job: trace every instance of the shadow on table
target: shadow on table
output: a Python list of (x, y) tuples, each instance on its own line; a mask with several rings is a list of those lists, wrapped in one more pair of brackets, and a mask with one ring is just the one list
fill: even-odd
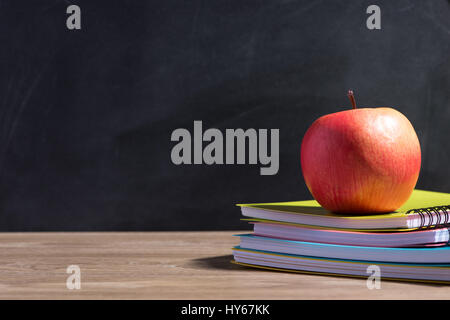
[(222, 256), (218, 256), (202, 258), (195, 259), (191, 261), (194, 266), (207, 269), (230, 270), (243, 270), (243, 267), (239, 266), (230, 262), (234, 259), (232, 255), (224, 255)]

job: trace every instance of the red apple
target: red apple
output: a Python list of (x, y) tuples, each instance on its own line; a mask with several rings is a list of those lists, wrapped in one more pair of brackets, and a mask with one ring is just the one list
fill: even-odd
[(357, 109), (354, 101), (353, 92), (349, 91), (349, 96), (352, 101), (353, 109), (326, 115), (316, 120), (307, 131), (303, 139), (301, 149), (301, 165), (306, 184), (315, 199), (325, 208), (333, 212), (361, 214), (392, 212), (399, 208), (410, 196), (416, 184), (419, 174), (421, 162), (421, 152), (419, 140), (413, 127), (408, 119), (401, 113), (394, 109), (385, 107), (377, 108), (361, 108)]

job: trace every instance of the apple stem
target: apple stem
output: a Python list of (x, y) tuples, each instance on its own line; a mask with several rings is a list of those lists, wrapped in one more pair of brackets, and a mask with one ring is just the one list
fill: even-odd
[(351, 102), (353, 109), (356, 109), (356, 102), (354, 96), (354, 94), (352, 90), (349, 90), (348, 92), (348, 96)]

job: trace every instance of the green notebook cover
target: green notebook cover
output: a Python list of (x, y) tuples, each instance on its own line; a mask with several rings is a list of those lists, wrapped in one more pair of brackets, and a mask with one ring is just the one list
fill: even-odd
[[(355, 215), (335, 214), (321, 207), (317, 201), (313, 200), (284, 202), (261, 203), (241, 204), (236, 204), (243, 208), (251, 208), (270, 211), (272, 212), (287, 213), (305, 216), (319, 216), (329, 219), (360, 221), (368, 220), (367, 222), (380, 219), (385, 220), (402, 220), (409, 216), (410, 218), (427, 219), (425, 212), (407, 214), (410, 210), (433, 207), (444, 206), (450, 205), (450, 194), (448, 193), (420, 190), (415, 189), (406, 203), (396, 211), (391, 213), (371, 215)], [(405, 224), (391, 225), (390, 228), (411, 228), (411, 225)], [(450, 206), (446, 212), (442, 211), (442, 221), (444, 221), (444, 213), (450, 223)], [(345, 228), (345, 225), (339, 225), (330, 224), (323, 226)], [(373, 229), (366, 225), (361, 229)], [(428, 225), (433, 223), (424, 222), (422, 226)], [(380, 228), (389, 228), (389, 226), (383, 226)], [(356, 225), (348, 227), (354, 229)], [(253, 218), (262, 218), (254, 216)], [(287, 222), (294, 222), (292, 221), (284, 221)]]

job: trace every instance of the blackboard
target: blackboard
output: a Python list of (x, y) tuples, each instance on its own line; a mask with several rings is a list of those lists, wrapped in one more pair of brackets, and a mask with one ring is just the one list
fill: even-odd
[[(376, 1), (381, 10), (381, 30), (369, 30), (366, 25), (368, 1), (128, 1), (7, 1), (0, 4), (0, 231), (115, 230), (210, 230), (247, 228), (235, 203), (311, 199), (303, 180), (300, 165), (300, 145), (303, 134), (312, 122), (322, 115), (349, 108), (346, 91), (353, 88), (359, 106), (392, 106), (407, 116), (415, 127), (422, 145), (422, 166), (418, 188), (450, 192), (450, 117), (449, 98), (450, 6), (448, 1)], [(192, 130), (194, 120), (202, 120), (204, 128), (278, 128), (280, 132), (280, 165), (278, 175), (262, 176), (255, 165), (173, 165), (170, 156), (172, 147), (171, 134), (177, 127)], [(81, 8), (81, 30), (69, 30), (66, 26), (67, 8), (72, 3)]]

